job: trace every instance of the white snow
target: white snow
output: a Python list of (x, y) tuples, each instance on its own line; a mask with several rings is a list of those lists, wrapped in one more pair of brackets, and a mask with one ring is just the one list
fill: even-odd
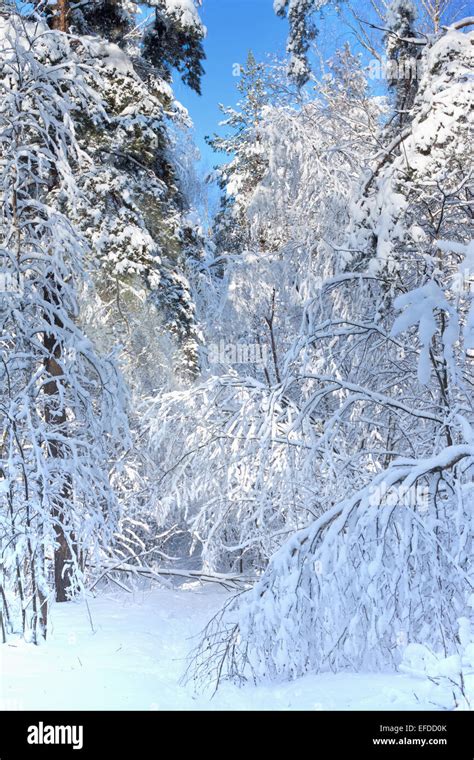
[(206, 30), (202, 23), (197, 10), (196, 5), (193, 0), (166, 0), (165, 3), (166, 9), (168, 13), (173, 15), (179, 20), (183, 27), (197, 28), (202, 30), (203, 34), (206, 35)]
[(434, 709), (429, 692), (423, 681), (406, 674), (361, 674), (349, 673), (309, 675), (292, 682), (256, 686), (250, 684), (240, 688), (225, 683), (213, 698), (211, 693), (195, 694), (191, 685), (180, 685), (179, 681), (185, 669), (187, 654), (195, 642), (194, 638), (227, 597), (227, 593), (212, 587), (201, 588), (198, 584), (189, 584), (189, 588), (178, 590), (159, 589), (131, 594), (109, 593), (87, 600), (94, 629), (92, 630), (85, 601), (56, 605), (51, 612), (51, 632), (48, 642), (40, 646), (33, 646), (19, 640), (0, 646), (0, 709), (99, 710), (103, 709), (122, 710), (203, 710), (297, 710), (398, 710)]
[(108, 42), (102, 39), (91, 36), (83, 35), (80, 40), (91, 56), (101, 59), (102, 66), (107, 69), (112, 69), (124, 75), (134, 75), (134, 70), (133, 65), (130, 59), (120, 48), (117, 44)]

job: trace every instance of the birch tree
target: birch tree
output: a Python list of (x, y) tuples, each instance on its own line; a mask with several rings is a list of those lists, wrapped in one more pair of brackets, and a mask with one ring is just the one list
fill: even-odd
[(127, 440), (124, 391), (113, 359), (99, 356), (78, 324), (77, 292), (85, 276), (83, 265), (87, 243), (62, 210), (78, 196), (73, 170), (89, 160), (77, 144), (72, 120), (78, 108), (86, 112), (97, 99), (67, 35), (50, 29), (40, 21), (25, 21), (14, 13), (1, 24), (2, 104), (0, 113), (2, 272), (6, 285), (1, 301), (1, 519), (0, 528), (3, 633), (20, 630), (34, 641), (46, 633), (48, 600), (66, 601), (82, 586), (88, 556), (111, 544), (118, 515), (118, 504), (110, 482), (110, 470)]

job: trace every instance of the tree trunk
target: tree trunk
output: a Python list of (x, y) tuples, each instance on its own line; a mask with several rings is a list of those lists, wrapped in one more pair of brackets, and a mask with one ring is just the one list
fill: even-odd
[(53, 8), (53, 12), (51, 22), (51, 27), (56, 30), (64, 32), (68, 32), (69, 12), (69, 0), (57, 0), (56, 6)]
[[(55, 523), (56, 544), (54, 552), (54, 572), (56, 601), (61, 602), (67, 601), (73, 592), (73, 584), (72, 579), (73, 571), (72, 564), (73, 560), (72, 547), (74, 538), (71, 534), (67, 539), (65, 531), (65, 515), (71, 496), (72, 486), (70, 476), (65, 476), (63, 485), (52, 510)], [(45, 421), (50, 429), (56, 427), (64, 435), (67, 418), (65, 406), (60, 407), (60, 386), (63, 370), (60, 363), (62, 352), (61, 344), (56, 332), (64, 326), (56, 312), (53, 318), (52, 328), (58, 328), (50, 333), (45, 333), (43, 340), (47, 352), (47, 356), (44, 363), (47, 374), (51, 378), (44, 386), (44, 392), (50, 399), (45, 406)], [(48, 455), (55, 459), (64, 457), (64, 444), (53, 438), (48, 442)], [(49, 276), (53, 287), (44, 289), (45, 300), (54, 307), (57, 307), (59, 298), (53, 276)], [(50, 316), (46, 314), (46, 319), (51, 322)]]

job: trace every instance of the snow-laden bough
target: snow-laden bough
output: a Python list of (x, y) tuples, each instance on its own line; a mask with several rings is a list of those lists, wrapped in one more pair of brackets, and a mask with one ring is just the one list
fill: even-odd
[(431, 458), (419, 460), (398, 460), (363, 489), (322, 515), (309, 527), (296, 533), (276, 554), (258, 583), (250, 591), (233, 598), (205, 629), (203, 639), (193, 654), (191, 672), (198, 683), (230, 679), (292, 679), (308, 672), (349, 669), (394, 669), (400, 664), (406, 643), (420, 643), (447, 656), (456, 652), (459, 643), (457, 619), (464, 614), (474, 583), (472, 556), (473, 520), (472, 516), (474, 444), (468, 443), (447, 447)]

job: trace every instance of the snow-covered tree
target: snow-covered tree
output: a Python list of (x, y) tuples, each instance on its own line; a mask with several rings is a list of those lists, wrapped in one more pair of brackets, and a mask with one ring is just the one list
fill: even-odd
[(331, 0), (274, 0), (274, 9), (276, 14), (282, 17), (287, 17), (289, 25), (289, 31), (287, 45), (287, 51), (289, 55), (289, 63), (288, 70), (290, 75), (297, 85), (301, 87), (307, 83), (310, 77), (310, 67), (308, 56), (311, 41), (316, 37), (317, 31), (314, 21), (313, 14), (327, 6)]
[[(71, 210), (83, 232), (89, 239), (98, 264), (97, 279), (102, 305), (97, 313), (100, 325), (107, 324), (110, 331), (108, 339), (122, 340), (126, 347), (128, 364), (137, 387), (148, 391), (160, 382), (160, 366), (166, 379), (166, 361), (185, 376), (196, 371), (196, 329), (192, 299), (185, 273), (187, 256), (199, 256), (199, 235), (185, 198), (173, 160), (168, 117), (177, 122), (176, 129), (186, 128), (186, 116), (175, 103), (169, 86), (150, 69), (144, 72), (116, 45), (87, 37), (84, 62), (102, 75), (101, 97), (107, 110), (93, 119), (78, 119), (77, 130), (80, 143), (93, 159), (93, 166), (77, 178), (82, 190), (82, 201)], [(150, 378), (151, 356), (144, 362), (142, 353), (153, 349), (156, 345), (155, 357), (156, 375)], [(153, 333), (163, 338), (154, 341)]]
[(123, 389), (114, 359), (100, 356), (79, 326), (77, 294), (83, 284), (87, 242), (63, 211), (80, 198), (74, 174), (91, 162), (77, 142), (73, 122), (79, 108), (86, 114), (100, 103), (75, 46), (64, 34), (49, 30), (41, 21), (24, 21), (14, 12), (1, 21), (0, 63), (2, 70), (2, 95), (0, 108), (1, 268), (4, 288), (0, 301), (1, 339), (0, 557), (2, 622), (4, 633), (21, 630), (34, 641), (47, 632), (47, 605), (52, 596), (63, 602), (82, 586), (86, 562), (112, 543), (119, 507), (109, 474), (128, 442)]
[[(175, 101), (170, 84), (172, 69), (178, 69), (191, 87), (199, 90), (203, 54), (201, 42), (205, 34), (194, 0), (169, 0), (140, 5), (122, 0), (98, 0), (77, 4), (64, 0), (56, 4), (38, 4), (38, 11), (51, 26), (79, 37), (81, 59), (92, 77), (99, 71), (101, 108), (75, 114), (75, 128), (80, 145), (93, 159), (92, 164), (76, 179), (81, 189), (80, 202), (68, 211), (89, 240), (96, 270), (96, 290), (99, 300), (92, 307), (86, 293), (89, 308), (84, 317), (94, 317), (96, 334), (101, 333), (106, 346), (113, 340), (123, 345), (127, 378), (140, 393), (179, 376), (187, 379), (197, 372), (197, 335), (192, 298), (186, 274), (187, 260), (199, 257), (202, 245), (199, 227), (179, 166), (180, 158), (173, 147), (178, 144), (177, 133), (189, 129), (190, 121), (184, 108)], [(157, 348), (151, 361), (143, 362), (143, 353), (150, 344)], [(145, 19), (137, 25), (137, 14), (145, 11)], [(149, 372), (153, 362), (157, 372)]]
[[(186, 111), (175, 100), (169, 83), (172, 67), (182, 70), (186, 81), (198, 90), (202, 67), (196, 63), (188, 35), (205, 35), (194, 2), (155, 3), (155, 20), (145, 26), (144, 36), (130, 31), (132, 7), (124, 6), (129, 18), (128, 25), (110, 39), (102, 39), (101, 15), (90, 9), (86, 31), (95, 35), (87, 38), (85, 63), (102, 73), (105, 114), (92, 120), (82, 120), (77, 126), (80, 143), (94, 157), (94, 169), (79, 179), (85, 201), (77, 211), (81, 227), (89, 237), (100, 264), (98, 278), (104, 287), (101, 320), (105, 319), (117, 338), (125, 344), (132, 377), (144, 388), (156, 387), (167, 376), (169, 364), (184, 377), (193, 375), (197, 368), (196, 344), (197, 336), (192, 298), (186, 276), (187, 258), (198, 257), (202, 243), (178, 167), (179, 157), (174, 154), (175, 132), (188, 129), (190, 124)], [(148, 369), (153, 361), (143, 362), (143, 353), (151, 345), (157, 346), (153, 362), (159, 370), (151, 378)], [(153, 340), (153, 334), (161, 335), (160, 341)], [(154, 30), (157, 23), (160, 28), (157, 38)]]
[[(117, 531), (122, 547), (135, 543), (140, 532), (149, 547), (156, 544), (155, 536), (162, 533), (153, 490), (159, 466), (142, 445), (141, 399), (160, 388), (191, 381), (198, 369), (197, 345), (199, 338), (194, 304), (187, 273), (190, 264), (199, 259), (203, 246), (200, 225), (189, 190), (191, 182), (189, 133), (190, 121), (185, 109), (175, 100), (170, 84), (172, 68), (177, 68), (191, 87), (199, 89), (204, 31), (194, 1), (153, 4), (153, 18), (137, 26), (138, 5), (120, 0), (95, 0), (85, 3), (37, 4), (34, 19), (42, 18), (49, 28), (70, 35), (70, 46), (81, 65), (84, 81), (98, 93), (83, 109), (80, 95), (71, 117), (79, 149), (91, 160), (73, 163), (72, 170), (78, 191), (74, 196), (50, 199), (84, 239), (88, 278), (77, 281), (78, 324), (105, 355), (114, 347), (131, 395), (129, 420), (133, 442), (120, 462), (120, 470), (111, 470), (111, 478), (121, 502), (121, 518)], [(166, 25), (157, 42), (152, 28), (159, 16)], [(45, 63), (55, 64), (54, 51), (44, 48)], [(31, 15), (31, 5), (22, 9), (25, 18)]]
[(256, 61), (253, 51), (249, 51), (245, 67), (241, 68), (237, 89), (240, 97), (236, 108), (219, 105), (225, 119), (219, 125), (226, 128), (227, 132), (225, 136), (216, 135), (208, 140), (211, 147), (216, 151), (231, 157), (229, 161), (216, 169), (218, 184), (222, 192), (221, 199), (221, 207), (214, 221), (214, 241), (222, 256), (226, 252), (237, 253), (249, 245), (248, 221), (246, 215), (249, 203), (253, 193), (265, 173), (266, 159), (262, 147), (259, 127), (262, 120), (263, 110), (270, 100), (267, 70), (265, 64)]
[(201, 77), (204, 72), (202, 63), (205, 57), (202, 43), (206, 32), (195, 6), (202, 4), (193, 0), (150, 0), (149, 5), (154, 8), (154, 18), (152, 24), (147, 28), (144, 39), (144, 57), (154, 65), (161, 76), (167, 81), (171, 81), (171, 74), (174, 69), (181, 72), (183, 81), (199, 94), (201, 94)]
[(388, 30), (386, 36), (386, 52), (388, 63), (388, 85), (393, 93), (396, 124), (398, 129), (403, 128), (410, 116), (419, 80), (419, 70), (421, 53), (425, 40), (416, 37), (416, 8), (412, 0), (394, 0), (388, 9), (385, 22)]

